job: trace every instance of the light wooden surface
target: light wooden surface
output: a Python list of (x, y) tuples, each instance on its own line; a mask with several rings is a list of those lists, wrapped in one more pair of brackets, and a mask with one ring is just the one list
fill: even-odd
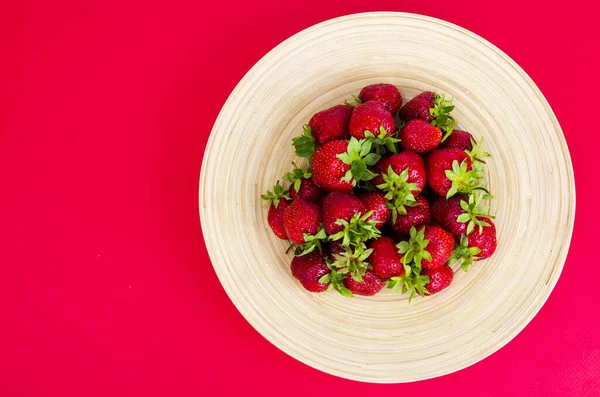
[[(311, 27), (280, 44), (255, 65), (232, 92), (214, 125), (202, 164), (199, 201), (203, 233), (215, 271), (232, 301), (253, 327), (276, 346), (302, 362), (329, 373), (356, 380), (385, 383), (414, 381), (453, 372), (479, 361), (503, 346), (525, 327), (547, 299), (561, 272), (571, 238), (575, 208), (575, 189), (571, 162), (561, 129), (549, 105), (529, 77), (510, 58), (488, 42), (460, 27), (428, 17), (401, 13), (365, 13), (339, 18)], [(457, 271), (453, 284), (443, 293), (407, 304), (406, 297), (386, 290), (374, 297), (345, 298), (334, 292), (316, 294), (305, 292), (289, 271), (290, 256), (285, 254), (286, 244), (270, 233), (260, 195), (287, 171), (294, 156), (291, 140), (315, 112), (350, 98), (366, 85), (383, 81), (397, 85), (406, 101), (422, 90), (432, 89), (455, 97), (457, 126), (485, 139), (485, 147), (492, 155), (486, 171), (493, 195), (492, 211), (496, 216), (499, 246), (493, 258), (475, 264), (468, 273)]]

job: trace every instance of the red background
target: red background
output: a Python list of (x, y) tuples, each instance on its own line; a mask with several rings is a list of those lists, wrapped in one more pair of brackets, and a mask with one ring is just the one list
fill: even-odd
[[(336, 3), (308, 0), (302, 2), (260, 1), (208, 3), (174, 0), (161, 2), (134, 1), (0, 2), (0, 267), (0, 394), (7, 396), (34, 395), (68, 396), (117, 395), (207, 395), (236, 393), (301, 395), (397, 393), (401, 395), (455, 394), (466, 396), (540, 395), (599, 396), (600, 392), (599, 282), (600, 274), (595, 227), (598, 222), (597, 185), (590, 173), (599, 171), (595, 145), (599, 144), (596, 97), (599, 91), (598, 16), (582, 1), (573, 1), (554, 7), (543, 1), (506, 1), (483, 4), (479, 1), (347, 1)], [(569, 143), (577, 180), (578, 206), (574, 236), (566, 266), (557, 287), (537, 317), (511, 343), (487, 359), (463, 371), (433, 380), (403, 385), (370, 385), (337, 378), (313, 369), (285, 355), (255, 332), (229, 301), (212, 268), (204, 246), (198, 218), (197, 190), (202, 155), (213, 123), (226, 98), (248, 69), (274, 46), (291, 35), (318, 22), (344, 14), (377, 10), (409, 11), (439, 17), (476, 32), (505, 51), (529, 73), (554, 108)]]

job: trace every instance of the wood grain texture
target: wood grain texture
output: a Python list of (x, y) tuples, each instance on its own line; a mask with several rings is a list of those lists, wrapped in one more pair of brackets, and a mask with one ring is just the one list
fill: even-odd
[[(355, 380), (385, 383), (415, 381), (453, 372), (477, 362), (502, 347), (527, 325), (549, 296), (561, 272), (571, 238), (575, 209), (575, 189), (571, 162), (562, 131), (547, 101), (524, 71), (504, 53), (475, 34), (444, 21), (418, 15), (399, 13), (371, 13), (346, 16), (316, 25), (283, 42), (264, 57), (246, 75), (231, 94), (216, 121), (203, 160), (200, 184), (200, 213), (204, 237), (215, 271), (232, 301), (254, 328), (279, 348), (302, 362), (329, 373)], [(499, 245), (494, 257), (475, 264), (468, 273), (457, 272), (453, 284), (443, 293), (407, 304), (406, 297), (387, 290), (374, 297), (345, 298), (334, 292), (317, 294), (306, 293), (290, 273), (285, 241), (278, 240), (270, 231), (260, 196), (288, 171), (295, 155), (290, 141), (315, 112), (342, 102), (368, 83), (386, 82), (398, 85), (405, 101), (426, 88), (454, 96), (458, 126), (486, 139), (483, 147), (492, 154), (485, 174), (495, 197), (491, 210), (495, 213)]]

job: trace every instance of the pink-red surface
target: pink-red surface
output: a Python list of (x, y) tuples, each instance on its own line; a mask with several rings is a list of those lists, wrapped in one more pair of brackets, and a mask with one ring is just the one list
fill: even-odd
[[(12, 1), (0, 2), (0, 395), (9, 396), (237, 395), (333, 395), (600, 396), (600, 265), (597, 235), (598, 151), (599, 29), (593, 2), (573, 1), (555, 5), (542, 1), (359, 1), (329, 2), (309, 0), (301, 2), (263, 1), (228, 2), (172, 1)], [(226, 98), (245, 72), (276, 44), (308, 26), (344, 14), (375, 10), (408, 11), (439, 17), (474, 31), (504, 50), (526, 70), (547, 97), (564, 129), (575, 167), (578, 201), (574, 236), (565, 268), (556, 288), (536, 318), (511, 343), (487, 359), (463, 371), (432, 380), (402, 385), (371, 385), (337, 378), (313, 369), (285, 355), (255, 332), (232, 305), (216, 278), (204, 246), (198, 217), (197, 190), (202, 155), (213, 123)]]

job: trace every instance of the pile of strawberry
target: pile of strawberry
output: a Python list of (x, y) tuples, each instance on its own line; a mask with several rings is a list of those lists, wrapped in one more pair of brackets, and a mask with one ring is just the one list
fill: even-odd
[(439, 292), (452, 283), (454, 273), (450, 265), (460, 261), (465, 272), (473, 262), (491, 256), (496, 248), (496, 229), (482, 201), (492, 198), (483, 179), (484, 158), (490, 155), (482, 151), (469, 132), (455, 129), (455, 120), (450, 114), (454, 107), (451, 100), (432, 92), (423, 92), (402, 106), (402, 97), (396, 86), (389, 84), (375, 84), (363, 88), (353, 104), (338, 105), (315, 114), (304, 128), (303, 135), (292, 139), (297, 155), (308, 159), (308, 169), (302, 169), (293, 164), (294, 169), (283, 177), (290, 184), (288, 190), (278, 183), (262, 197), (269, 203), (268, 222), (276, 236), (290, 241), (295, 254), (291, 264), (291, 273), (308, 291), (319, 292), (334, 288), (346, 297), (355, 294), (369, 296), (376, 294), (385, 286), (409, 294), (409, 301), (417, 294), (423, 296)]

